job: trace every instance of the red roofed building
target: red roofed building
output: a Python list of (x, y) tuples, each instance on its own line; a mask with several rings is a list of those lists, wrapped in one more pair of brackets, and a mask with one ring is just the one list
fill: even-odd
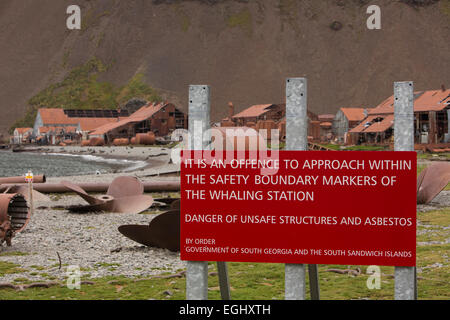
[(31, 128), (16, 128), (14, 131), (12, 139), (12, 143), (17, 144), (21, 144), (25, 142), (32, 135), (33, 131), (33, 129)]
[[(285, 140), (285, 132), (286, 122), (285, 118), (286, 110), (286, 103), (276, 104), (264, 104), (254, 105), (234, 115), (234, 106), (230, 101), (229, 106), (229, 117), (222, 119), (221, 124), (222, 127), (245, 127), (254, 128), (258, 130), (263, 128), (269, 131), (268, 128), (278, 128), (280, 131), (280, 136), (281, 140)], [(312, 140), (318, 140), (320, 135), (320, 128), (318, 118), (318, 116), (312, 112), (308, 110), (307, 115), (309, 122), (308, 134)]]
[(334, 117), (332, 131), (334, 135), (335, 135), (339, 142), (346, 142), (346, 135), (348, 131), (355, 127), (367, 116), (368, 112), (367, 108), (340, 108)]
[(59, 108), (42, 108), (38, 110), (33, 130), (33, 136), (37, 138), (40, 134), (40, 128), (51, 127), (56, 128), (75, 127), (77, 132), (86, 136), (87, 133), (104, 124), (116, 122), (129, 116), (126, 110), (121, 111), (115, 110), (66, 110)]
[[(445, 143), (450, 142), (450, 89), (435, 90), (421, 91), (414, 92), (414, 119), (415, 143)], [(392, 137), (394, 121), (394, 96), (391, 96), (375, 108), (371, 109), (366, 118), (356, 127), (349, 132), (358, 137), (358, 140), (368, 142), (382, 142)]]
[(103, 138), (106, 143), (111, 142), (117, 138), (130, 138), (139, 133), (153, 132), (157, 136), (167, 136), (177, 129), (187, 129), (187, 116), (176, 108), (172, 103), (163, 103), (157, 104), (151, 103), (142, 107), (128, 117), (119, 121), (105, 124), (96, 128), (96, 129), (89, 133), (89, 137)]

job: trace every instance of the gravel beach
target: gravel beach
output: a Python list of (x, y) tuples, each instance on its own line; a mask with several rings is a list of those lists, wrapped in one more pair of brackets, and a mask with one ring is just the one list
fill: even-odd
[[(186, 267), (185, 262), (180, 260), (179, 254), (163, 249), (145, 247), (123, 236), (117, 229), (122, 224), (147, 224), (158, 214), (119, 214), (115, 213), (85, 214), (73, 214), (64, 209), (53, 209), (59, 206), (66, 206), (86, 203), (77, 195), (63, 194), (61, 195), (50, 195), (51, 202), (35, 202), (35, 212), (26, 229), (14, 237), (11, 247), (0, 247), (0, 261), (9, 262), (19, 265), (23, 272), (6, 274), (0, 277), (0, 283), (9, 283), (18, 278), (33, 281), (65, 280), (68, 266), (78, 266), (84, 279), (112, 276), (143, 277), (168, 272), (175, 272)], [(148, 166), (132, 172), (64, 177), (51, 177), (46, 181), (53, 183), (63, 180), (74, 182), (109, 182), (118, 176), (128, 175), (137, 177), (142, 181), (173, 180), (180, 179), (176, 176), (179, 169), (179, 165), (169, 163), (171, 149), (162, 148), (96, 147), (98, 148), (83, 148), (83, 151), (104, 154), (114, 157), (124, 157), (148, 161)], [(49, 152), (79, 152), (78, 147), (53, 147)]]
[[(108, 276), (145, 277), (168, 272), (174, 273), (186, 267), (186, 263), (180, 260), (179, 254), (167, 250), (142, 246), (120, 234), (117, 229), (122, 224), (147, 224), (158, 214), (122, 214), (112, 213), (90, 214), (73, 214), (64, 209), (55, 209), (55, 207), (83, 204), (84, 200), (74, 194), (50, 194), (51, 201), (34, 203), (36, 210), (27, 228), (13, 239), (12, 247), (0, 246), (0, 261), (13, 263), (23, 270), (13, 273), (7, 273), (0, 277), (0, 283), (12, 283), (16, 279), (27, 279), (34, 282), (65, 280), (68, 266), (79, 266), (83, 280)], [(85, 175), (65, 177), (48, 177), (47, 182), (55, 183), (65, 180), (73, 182), (110, 182), (116, 177), (126, 175), (138, 177), (141, 181), (178, 180), (179, 165), (170, 163), (171, 149), (160, 147), (145, 148), (139, 147), (90, 147), (86, 148), (74, 147), (45, 147), (44, 152), (98, 154), (115, 158), (125, 158), (148, 162), (146, 166), (129, 172), (122, 172), (94, 175)], [(424, 212), (450, 206), (450, 191), (443, 191), (430, 205), (418, 205), (417, 211)]]

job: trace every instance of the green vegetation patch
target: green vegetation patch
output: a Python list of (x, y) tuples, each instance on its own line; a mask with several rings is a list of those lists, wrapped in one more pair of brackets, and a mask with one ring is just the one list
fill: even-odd
[(135, 74), (125, 85), (117, 87), (108, 82), (99, 81), (99, 76), (108, 71), (113, 66), (106, 64), (97, 58), (93, 58), (84, 64), (71, 70), (67, 76), (61, 82), (52, 84), (28, 100), (29, 106), (24, 116), (20, 119), (16, 121), (10, 129), (11, 134), (16, 127), (32, 127), (34, 123), (38, 109), (43, 107), (50, 108), (77, 109), (116, 109), (132, 98), (138, 98), (156, 102), (162, 100), (157, 91), (143, 82), (144, 74)]
[[(433, 211), (423, 212), (418, 212), (418, 220), (424, 224), (445, 227), (450, 227), (450, 207), (447, 207), (442, 209)], [(450, 237), (450, 229), (448, 232)]]
[(7, 256), (24, 256), (29, 255), (29, 253), (16, 251), (12, 251), (8, 252), (0, 252), (0, 257)]
[(244, 32), (246, 32), (248, 36), (251, 36), (253, 32), (252, 23), (252, 16), (248, 8), (246, 8), (241, 11), (235, 14), (229, 15), (227, 19), (227, 25), (232, 28), (237, 27), (241, 28)]
[(441, 0), (440, 2), (440, 6), (441, 12), (446, 15), (447, 15), (448, 18), (450, 18), (450, 0)]
[(10, 262), (0, 261), (0, 277), (4, 276), (6, 274), (22, 273), (27, 271), (27, 270), (22, 268), (18, 265)]

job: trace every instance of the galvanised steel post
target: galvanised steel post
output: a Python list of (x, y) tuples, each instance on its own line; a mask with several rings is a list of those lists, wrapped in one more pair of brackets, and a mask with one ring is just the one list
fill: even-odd
[[(409, 81), (405, 82), (394, 82), (394, 151), (414, 151), (414, 105), (413, 82)], [(417, 299), (417, 286), (416, 267), (395, 267), (395, 300), (412, 300)]]
[[(208, 139), (205, 133), (209, 128), (210, 122), (210, 90), (209, 86), (203, 85), (190, 85), (189, 90), (189, 149), (194, 150), (203, 150), (208, 144)], [(207, 300), (208, 296), (208, 262), (198, 261), (187, 261), (186, 280), (186, 300)]]
[[(307, 104), (307, 78), (288, 78), (286, 81), (286, 150), (297, 150), (304, 151), (308, 150), (308, 139), (307, 141), (308, 131)], [(285, 300), (305, 300), (305, 277), (306, 273), (304, 264), (285, 264)], [(318, 280), (317, 265), (309, 265), (311, 296), (312, 299), (319, 299), (319, 287)]]

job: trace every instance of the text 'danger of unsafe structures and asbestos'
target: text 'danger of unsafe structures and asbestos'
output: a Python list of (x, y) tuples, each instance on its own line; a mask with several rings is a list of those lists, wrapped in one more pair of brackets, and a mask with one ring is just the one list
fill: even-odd
[[(414, 152), (359, 152), (287, 151), (281, 151), (277, 159), (255, 159), (242, 156), (235, 159), (187, 158), (181, 162), (182, 203), (181, 210), (181, 259), (212, 261), (252, 261), (261, 262), (402, 265), (415, 265), (416, 196), (416, 157)], [(199, 243), (199, 239), (211, 239), (214, 243)], [(271, 174), (262, 173), (261, 169), (274, 169)]]

